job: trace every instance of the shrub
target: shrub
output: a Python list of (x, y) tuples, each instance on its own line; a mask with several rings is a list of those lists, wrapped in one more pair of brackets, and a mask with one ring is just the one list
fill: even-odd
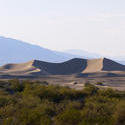
[(114, 115), (114, 122), (115, 120), (114, 125), (125, 125), (125, 101), (121, 101), (116, 107), (116, 109)]
[(101, 82), (97, 82), (96, 85), (103, 86), (103, 83)]
[(0, 97), (0, 107), (2, 107), (8, 104), (9, 100), (5, 97)]
[(87, 84), (89, 85), (85, 85), (85, 86), (84, 90), (83, 90), (86, 95), (90, 96), (95, 95), (98, 91), (99, 89), (95, 86), (91, 84)]
[[(26, 81), (12, 80), (10, 81), (5, 83), (4, 87), (0, 87), (0, 124), (3, 125), (124, 125), (125, 123), (125, 91), (118, 91), (110, 89), (100, 89), (94, 85), (90, 84), (85, 85), (85, 89), (81, 90), (77, 90), (66, 87), (57, 86), (49, 85), (43, 85), (42, 82), (38, 81), (32, 82), (34, 81)], [(15, 92), (12, 94), (6, 90), (12, 90)]]
[(12, 80), (8, 81), (11, 83), (11, 89), (15, 91), (16, 93), (18, 91), (19, 92), (23, 91), (24, 87), (24, 85), (17, 79)]
[(79, 111), (75, 109), (68, 109), (66, 110), (60, 114), (56, 117), (56, 122), (55, 120), (56, 125), (78, 125), (76, 124), (80, 123), (81, 119), (81, 115)]

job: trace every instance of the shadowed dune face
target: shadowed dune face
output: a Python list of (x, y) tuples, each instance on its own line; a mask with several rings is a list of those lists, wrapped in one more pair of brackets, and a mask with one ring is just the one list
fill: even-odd
[(73, 74), (81, 72), (86, 68), (87, 60), (85, 59), (73, 59), (66, 62), (60, 63), (51, 63), (39, 61), (34, 61), (33, 66), (45, 71), (49, 73), (49, 74), (56, 75), (64, 75)]
[(52, 63), (46, 62), (35, 60), (26, 63), (18, 64), (8, 64), (1, 67), (0, 68), (0, 74), (24, 75), (69, 75), (83, 73), (83, 74), (88, 73), (96, 73), (106, 71), (104, 72), (115, 71), (125, 71), (125, 66), (108, 59), (104, 58), (98, 59), (93, 59), (89, 60), (83, 59), (76, 59), (78, 58), (61, 63)]
[(125, 71), (125, 66), (123, 65), (108, 59), (104, 58), (103, 61), (103, 66), (102, 70), (107, 71)]

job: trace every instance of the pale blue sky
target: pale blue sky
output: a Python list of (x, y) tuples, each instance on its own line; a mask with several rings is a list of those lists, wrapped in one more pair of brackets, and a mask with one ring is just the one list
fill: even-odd
[(62, 51), (68, 49), (79, 49), (86, 50), (90, 52), (96, 52), (102, 54), (117, 56), (125, 56), (125, 0), (0, 0), (0, 36), (5, 36), (22, 40), (27, 41), (31, 43), (38, 44), (49, 49), (58, 50)]

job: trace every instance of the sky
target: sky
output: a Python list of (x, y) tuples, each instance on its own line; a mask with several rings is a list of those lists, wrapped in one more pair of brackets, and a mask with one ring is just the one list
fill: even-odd
[(79, 49), (91, 52), (108, 55), (109, 56), (125, 56), (125, 0), (0, 0), (0, 36), (4, 36), (21, 40), (31, 43), (40, 45), (40, 46), (54, 50), (63, 51), (70, 49)]

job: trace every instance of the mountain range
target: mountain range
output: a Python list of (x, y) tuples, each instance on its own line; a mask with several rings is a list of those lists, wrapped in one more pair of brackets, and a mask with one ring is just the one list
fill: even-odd
[(0, 38), (0, 65), (6, 64), (9, 63), (20, 63), (35, 59), (37, 60), (41, 60), (51, 62), (60, 62), (65, 61), (69, 59), (71, 59), (75, 57), (74, 55), (63, 52), (59, 52), (50, 50), (39, 46), (30, 44), (19, 40), (9, 38), (1, 37)]
[[(40, 60), (48, 62), (53, 62), (57, 63), (62, 62), (75, 58), (82, 58), (89, 59), (98, 58), (102, 58), (102, 56), (98, 54), (94, 53), (87, 52), (82, 50), (67, 50), (63, 52), (60, 52), (47, 49), (36, 45), (30, 44), (29, 43), (14, 39), (10, 38), (0, 37), (0, 65), (8, 64), (9, 63), (21, 63), (26, 62), (30, 60)], [(124, 58), (120, 59), (115, 58), (111, 57), (109, 58), (112, 59), (122, 64), (125, 64)]]

